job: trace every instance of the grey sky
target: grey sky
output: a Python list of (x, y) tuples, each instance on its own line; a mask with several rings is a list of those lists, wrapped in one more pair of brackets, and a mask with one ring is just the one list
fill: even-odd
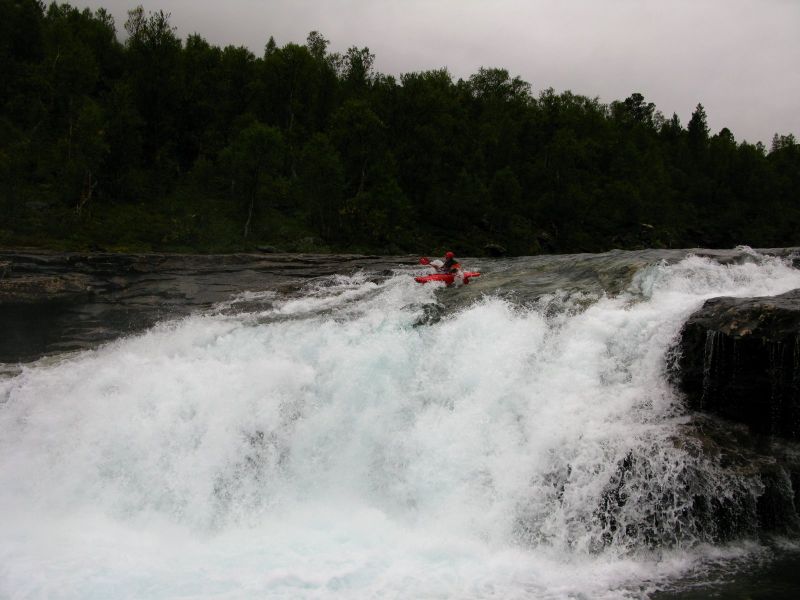
[(376, 69), (393, 75), (446, 66), (455, 78), (469, 76), (482, 66), (505, 68), (531, 83), (535, 92), (548, 87), (597, 97), (606, 102), (640, 91), (668, 117), (675, 111), (685, 126), (697, 102), (704, 104), (713, 133), (727, 125), (739, 140), (770, 142), (774, 132), (800, 134), (800, 0), (224, 0), (120, 0), (74, 1), (73, 6), (106, 7), (116, 18), (118, 31), (122, 33), (127, 10), (140, 3), (148, 10), (161, 9), (172, 14), (171, 21), (182, 38), (195, 31), (216, 45), (245, 45), (259, 56), (271, 34), (280, 46), (288, 42), (304, 43), (308, 31), (319, 30), (331, 43), (330, 50), (341, 51), (350, 46), (368, 46), (376, 56)]

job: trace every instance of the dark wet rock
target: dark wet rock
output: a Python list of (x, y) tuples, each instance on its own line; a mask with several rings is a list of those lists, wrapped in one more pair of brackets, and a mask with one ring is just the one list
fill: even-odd
[(693, 508), (694, 517), (706, 522), (714, 534), (713, 541), (722, 541), (757, 532), (783, 535), (800, 533), (800, 485), (800, 444), (777, 437), (754, 435), (749, 427), (707, 414), (695, 414), (690, 422), (682, 428), (682, 444), (694, 440), (696, 450), (709, 461), (716, 464), (725, 478), (724, 489), (738, 490), (737, 494), (723, 494), (703, 500), (696, 497)]
[[(698, 543), (723, 543), (738, 539), (772, 535), (797, 535), (800, 531), (798, 484), (800, 477), (800, 444), (775, 437), (753, 435), (749, 428), (709, 414), (697, 413), (686, 423), (681, 426), (672, 443), (685, 449), (694, 460), (667, 466), (653, 461), (653, 452), (631, 452), (619, 461), (601, 497), (594, 516), (602, 526), (603, 534), (598, 541), (598, 548), (637, 540), (634, 544), (657, 548)], [(645, 515), (625, 513), (625, 506), (645, 489), (649, 498), (656, 498), (652, 509)], [(663, 468), (674, 469), (671, 477), (676, 485), (648, 487), (649, 482), (657, 481)]]
[(59, 301), (89, 295), (93, 290), (91, 277), (84, 274), (71, 273), (57, 276), (37, 275), (28, 275), (17, 277), (8, 277), (0, 280), (0, 305), (8, 303), (30, 303)]
[(544, 230), (540, 230), (536, 235), (536, 241), (539, 247), (542, 252), (549, 253), (554, 251), (556, 246), (555, 235), (551, 232)]
[(683, 328), (680, 341), (679, 380), (691, 408), (709, 412), (746, 424), (756, 433), (779, 436), (800, 441), (800, 289), (779, 296), (741, 299), (724, 297), (708, 300), (701, 309), (692, 315)]
[(701, 523), (709, 523), (715, 541), (763, 532), (783, 535), (800, 533), (800, 396), (800, 289), (779, 296), (752, 298), (717, 298), (709, 300), (689, 318), (681, 332), (677, 376), (690, 408), (696, 411), (683, 432), (685, 440), (694, 440), (703, 456), (717, 464), (729, 480), (723, 489), (739, 489), (735, 494), (723, 494), (718, 498), (697, 498), (691, 511)]
[(484, 245), (484, 250), (487, 256), (494, 257), (498, 257), (507, 255), (507, 249), (499, 244), (490, 244), (492, 243)]

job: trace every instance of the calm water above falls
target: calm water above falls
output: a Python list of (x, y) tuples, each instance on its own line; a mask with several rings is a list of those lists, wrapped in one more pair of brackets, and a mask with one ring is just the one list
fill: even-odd
[[(248, 289), (212, 307), (86, 351), (46, 357), (22, 367), (5, 366), (0, 381), (0, 598), (637, 598), (668, 590), (668, 597), (699, 597), (713, 580), (735, 582), (710, 588), (732, 598), (769, 570), (776, 548), (745, 539), (723, 545), (716, 543), (712, 526), (691, 518), (691, 498), (721, 494), (758, 495), (758, 483), (725, 475), (679, 434), (688, 417), (665, 375), (668, 351), (686, 317), (710, 297), (772, 295), (800, 287), (800, 273), (789, 261), (742, 249), (703, 257), (673, 250), (468, 261), (485, 275), (460, 290), (413, 283), (414, 267), (320, 277), (292, 289)], [(610, 488), (627, 502), (608, 502)], [(619, 481), (619, 465), (629, 465), (626, 479)]]

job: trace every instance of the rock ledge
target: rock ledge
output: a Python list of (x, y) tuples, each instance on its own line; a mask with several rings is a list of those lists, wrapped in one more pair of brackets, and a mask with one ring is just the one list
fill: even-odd
[(708, 300), (685, 324), (680, 338), (679, 381), (691, 408), (708, 412), (746, 424), (756, 433), (779, 436), (800, 441), (800, 288), (778, 296), (745, 299), (724, 297)]

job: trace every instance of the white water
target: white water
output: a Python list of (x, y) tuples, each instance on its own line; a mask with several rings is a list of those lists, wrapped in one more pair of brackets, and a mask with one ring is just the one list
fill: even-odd
[[(681, 491), (687, 471), (705, 473), (694, 493), (719, 494), (722, 485), (711, 464), (701, 463), (672, 438), (683, 418), (677, 398), (664, 377), (665, 354), (685, 318), (708, 297), (770, 295), (800, 287), (800, 273), (778, 260), (755, 256), (749, 264), (722, 266), (698, 257), (641, 271), (628, 292), (616, 298), (548, 297), (524, 308), (490, 296), (431, 326), (414, 326), (438, 295), (459, 292), (417, 285), (406, 274), (378, 284), (361, 277), (329, 279), (292, 301), (257, 292), (242, 297), (275, 302), (261, 314), (194, 316), (85, 353), (42, 361), (0, 381), (0, 598), (598, 598), (639, 597), (658, 584), (715, 560), (726, 560), (752, 550), (746, 546), (713, 549), (690, 530), (677, 537), (671, 534), (690, 495)], [(615, 529), (597, 509), (622, 460), (633, 456), (638, 466), (623, 488), (630, 501), (614, 511)], [(622, 534), (628, 524), (643, 532), (645, 523), (658, 523), (650, 533)], [(670, 502), (648, 501), (667, 492)]]

